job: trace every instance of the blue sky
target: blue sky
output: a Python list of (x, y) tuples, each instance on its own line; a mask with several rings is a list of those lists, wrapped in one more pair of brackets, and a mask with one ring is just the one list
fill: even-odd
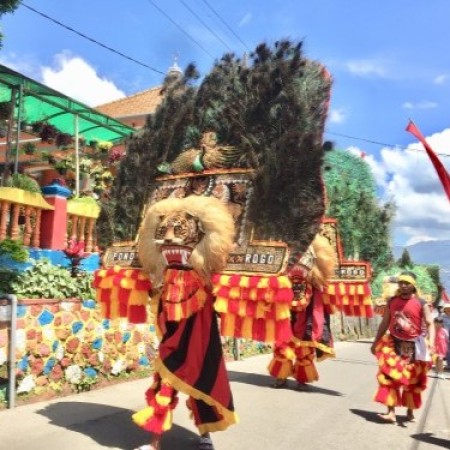
[[(239, 0), (106, 0), (66, 2), (59, 0), (26, 0), (24, 3), (103, 44), (129, 57), (125, 58), (85, 39), (22, 6), (12, 15), (4, 16), (1, 25), (5, 37), (0, 62), (73, 97), (93, 106), (158, 85), (178, 54), (178, 65), (183, 67), (194, 61), (202, 74), (207, 73), (217, 58), (230, 50), (241, 56), (263, 41), (270, 43), (285, 37), (304, 42), (304, 56), (324, 63), (333, 77), (332, 99), (324, 138), (334, 141), (338, 148), (364, 155), (374, 172), (379, 188), (380, 200), (391, 198), (396, 202), (398, 211), (392, 231), (393, 243), (399, 245), (433, 239), (450, 239), (450, 206), (432, 166), (414, 137), (405, 131), (408, 119), (412, 117), (450, 172), (450, 61), (448, 57), (450, 38), (450, 4), (449, 0), (376, 2), (360, 0)], [(136, 64), (130, 57), (155, 70)]]

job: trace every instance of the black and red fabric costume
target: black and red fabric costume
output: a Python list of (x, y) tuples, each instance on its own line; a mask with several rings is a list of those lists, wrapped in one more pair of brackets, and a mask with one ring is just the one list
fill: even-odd
[(161, 337), (158, 357), (155, 362), (154, 384), (146, 392), (148, 407), (133, 415), (134, 421), (144, 429), (160, 435), (172, 427), (172, 412), (178, 401), (177, 393), (179, 391), (189, 396), (187, 404), (192, 414), (195, 424), (201, 433), (220, 431), (237, 422), (230, 386), (225, 365), (216, 314), (213, 308), (213, 297), (210, 290), (199, 275), (194, 270), (181, 270), (168, 268), (165, 273), (164, 288), (158, 301), (156, 314), (158, 330)]

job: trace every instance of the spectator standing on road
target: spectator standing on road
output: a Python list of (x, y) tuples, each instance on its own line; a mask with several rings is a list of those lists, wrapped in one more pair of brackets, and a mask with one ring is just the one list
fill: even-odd
[[(450, 302), (445, 302), (442, 309), (442, 313), (441, 317), (443, 321), (443, 326), (447, 331), (447, 332), (450, 337)], [(450, 370), (450, 345), (448, 345), (447, 353), (445, 358), (446, 362), (446, 370)]]
[[(396, 423), (395, 407), (402, 406), (407, 408), (406, 421), (414, 422), (414, 410), (420, 408), (422, 401), (422, 393), (427, 387), (427, 372), (431, 364), (430, 354), (434, 354), (435, 330), (430, 310), (422, 299), (417, 296), (416, 277), (413, 272), (402, 272), (398, 278), (398, 289), (394, 297), (390, 298), (387, 303), (384, 315), (371, 348), (372, 353), (377, 357), (379, 366), (377, 378), (379, 385), (374, 400), (387, 406), (387, 413), (377, 415), (381, 420), (387, 423)], [(426, 326), (427, 340), (423, 334), (422, 327), (423, 322)]]
[(443, 327), (443, 320), (440, 316), (434, 319), (435, 333), (435, 368), (437, 377), (441, 379), (445, 379), (444, 372), (444, 360), (447, 354), (449, 341), (449, 334), (447, 330)]

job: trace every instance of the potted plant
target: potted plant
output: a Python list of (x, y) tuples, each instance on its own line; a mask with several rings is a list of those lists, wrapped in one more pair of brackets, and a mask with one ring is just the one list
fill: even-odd
[(58, 134), (58, 129), (53, 125), (48, 123), (44, 123), (39, 133), (39, 137), (40, 136), (42, 141), (44, 142), (53, 143), (53, 142), (56, 138)]
[(64, 175), (66, 174), (68, 170), (73, 168), (73, 166), (72, 162), (67, 159), (63, 159), (59, 161), (58, 160), (54, 166), (55, 170), (57, 170), (59, 174)]
[(56, 140), (55, 142), (57, 147), (66, 147), (70, 146), (73, 142), (73, 139), (71, 135), (67, 133), (58, 133), (56, 136)]
[(23, 144), (21, 148), (22, 148), (23, 152), (28, 155), (32, 155), (35, 153), (36, 149), (36, 144), (32, 142), (27, 142)]

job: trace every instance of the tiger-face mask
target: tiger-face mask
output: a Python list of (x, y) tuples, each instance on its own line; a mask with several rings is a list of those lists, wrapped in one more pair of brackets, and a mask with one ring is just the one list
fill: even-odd
[(196, 217), (184, 212), (173, 212), (175, 213), (160, 218), (160, 222), (155, 232), (155, 244), (159, 245), (167, 266), (172, 267), (190, 267), (189, 261), (192, 251), (202, 238), (204, 234), (200, 221)]

